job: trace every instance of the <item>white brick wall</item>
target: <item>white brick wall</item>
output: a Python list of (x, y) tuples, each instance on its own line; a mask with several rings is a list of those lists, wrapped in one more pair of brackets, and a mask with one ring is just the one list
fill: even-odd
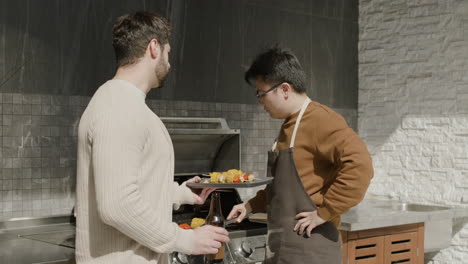
[[(468, 207), (468, 0), (359, 0), (359, 94), (358, 127), (359, 133), (367, 143), (373, 157), (375, 169), (375, 175), (368, 194), (386, 198), (423, 203)], [(426, 254), (426, 263), (445, 263), (449, 264), (468, 263), (468, 218), (454, 218), (452, 246), (437, 253)]]

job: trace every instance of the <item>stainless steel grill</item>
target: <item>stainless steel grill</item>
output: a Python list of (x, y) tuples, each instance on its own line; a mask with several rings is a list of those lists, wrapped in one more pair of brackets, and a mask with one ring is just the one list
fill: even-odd
[[(225, 171), (231, 169), (239, 169), (241, 164), (240, 153), (240, 131), (236, 129), (230, 129), (224, 119), (220, 118), (161, 118), (167, 127), (174, 146), (175, 158), (175, 180), (180, 183), (194, 176), (214, 171)], [(231, 241), (226, 245), (224, 263), (258, 263), (264, 261), (266, 235), (267, 229), (265, 224), (245, 220), (239, 224), (232, 224), (226, 227), (230, 234)], [(210, 203), (209, 198), (204, 205), (198, 206), (185, 205), (173, 212), (173, 220), (178, 223), (189, 223), (193, 217), (205, 218), (208, 213)], [(242, 201), (236, 189), (221, 189), (222, 212), (226, 218), (232, 207)], [(203, 258), (199, 256), (188, 256), (176, 252), (171, 255), (173, 264), (203, 263)]]

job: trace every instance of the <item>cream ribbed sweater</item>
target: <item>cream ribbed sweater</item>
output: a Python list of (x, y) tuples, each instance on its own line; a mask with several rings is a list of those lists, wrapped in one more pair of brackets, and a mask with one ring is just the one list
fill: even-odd
[(76, 210), (77, 218), (76, 257), (77, 263), (109, 263), (113, 264), (160, 263), (169, 263), (168, 253), (175, 251), (190, 254), (193, 246), (193, 231), (180, 229), (172, 220), (172, 208), (184, 203), (194, 204), (192, 191), (184, 185), (180, 186), (173, 181), (174, 165), (173, 147), (168, 132), (159, 118), (145, 105), (143, 93), (130, 83), (122, 80), (110, 80), (101, 86), (94, 95), (81, 118), (79, 126), (78, 139)]

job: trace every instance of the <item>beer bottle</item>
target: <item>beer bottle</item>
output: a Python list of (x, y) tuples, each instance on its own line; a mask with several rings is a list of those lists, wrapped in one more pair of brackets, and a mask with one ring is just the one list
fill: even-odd
[[(209, 212), (206, 218), (206, 224), (212, 225), (220, 227), (224, 227), (224, 222), (225, 220), (222, 211), (220, 197), (220, 193), (215, 191), (211, 194), (211, 200)], [(205, 258), (205, 264), (222, 263), (224, 258), (224, 244), (218, 249), (218, 254), (207, 255)]]

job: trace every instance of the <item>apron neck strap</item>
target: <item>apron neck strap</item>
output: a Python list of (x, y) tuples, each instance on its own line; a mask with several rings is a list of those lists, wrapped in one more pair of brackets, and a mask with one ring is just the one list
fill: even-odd
[(277, 146), (277, 141), (276, 139), (272, 147), (272, 152), (274, 152)]
[(290, 146), (290, 148), (293, 148), (294, 146), (295, 139), (297, 132), (297, 130), (299, 126), (301, 119), (307, 107), (311, 101), (310, 98), (307, 97), (303, 104), (301, 108), (301, 110), (297, 119), (295, 125), (291, 139)]
[[(291, 149), (294, 145), (295, 139), (297, 132), (298, 127), (300, 123), (302, 117), (307, 107), (311, 101), (310, 98), (307, 97), (302, 106), (300, 112), (296, 121), (292, 136), (291, 138), (290, 147)], [(277, 146), (277, 141), (276, 139), (272, 147), (272, 151), (276, 151), (275, 150)]]

